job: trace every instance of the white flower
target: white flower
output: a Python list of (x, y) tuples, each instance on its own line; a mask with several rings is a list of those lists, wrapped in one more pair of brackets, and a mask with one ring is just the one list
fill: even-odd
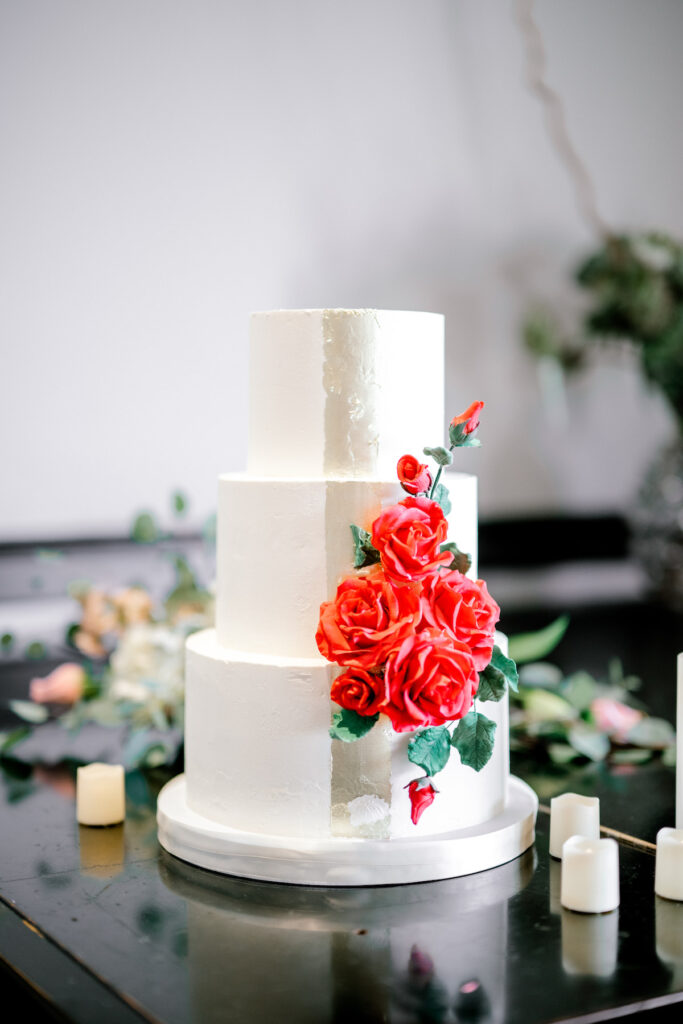
[(124, 631), (110, 661), (110, 693), (134, 695), (122, 699), (141, 700), (140, 694), (144, 691), (146, 700), (154, 695), (157, 699), (174, 703), (182, 700), (184, 689), (184, 659), (185, 631), (163, 624), (143, 623), (132, 626)]

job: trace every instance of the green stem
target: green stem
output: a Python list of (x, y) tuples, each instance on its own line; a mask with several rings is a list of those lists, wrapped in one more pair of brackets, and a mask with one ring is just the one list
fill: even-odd
[(432, 499), (439, 481), (443, 468), (442, 466), (439, 466), (438, 470), (433, 483), (431, 490), (429, 494), (429, 498)]

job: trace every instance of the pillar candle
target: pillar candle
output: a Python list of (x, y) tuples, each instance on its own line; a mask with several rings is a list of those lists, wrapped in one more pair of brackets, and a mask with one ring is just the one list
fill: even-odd
[(94, 763), (77, 769), (77, 820), (81, 825), (102, 826), (117, 824), (124, 820), (125, 814), (125, 799), (124, 770), (122, 765), (112, 765), (101, 763)]
[(585, 913), (603, 913), (616, 909), (619, 904), (619, 864), (618, 845), (614, 839), (591, 839), (574, 834), (564, 843), (562, 857), (561, 903), (564, 908)]
[(566, 839), (573, 835), (580, 835), (591, 838), (598, 839), (600, 834), (599, 829), (599, 799), (588, 797), (573, 793), (566, 793), (551, 799), (551, 815), (549, 852), (552, 857), (561, 858), (563, 845)]
[(678, 901), (683, 901), (683, 829), (674, 829), (666, 827), (659, 830), (656, 841), (655, 891), (658, 896)]

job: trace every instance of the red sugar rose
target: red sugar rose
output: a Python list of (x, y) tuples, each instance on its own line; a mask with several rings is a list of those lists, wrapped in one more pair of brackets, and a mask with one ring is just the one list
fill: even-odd
[(449, 552), (440, 553), (440, 545), (447, 540), (447, 522), (440, 506), (435, 502), (420, 496), (411, 496), (399, 503), (384, 510), (372, 524), (372, 544), (379, 551), (383, 568), (388, 577), (399, 582), (421, 580), (442, 566), (450, 563), (452, 556)]
[(316, 640), (321, 654), (328, 660), (342, 665), (373, 669), (384, 663), (392, 650), (399, 646), (406, 637), (415, 632), (420, 616), (420, 601), (419, 590), (416, 586), (406, 585), (400, 586), (387, 579), (381, 568), (377, 567), (364, 576), (348, 577), (339, 584), (334, 601), (321, 604)]
[(404, 490), (413, 495), (428, 491), (431, 486), (432, 480), (427, 464), (420, 463), (418, 459), (410, 455), (403, 455), (397, 463), (397, 470), (398, 478)]
[(407, 787), (411, 803), (411, 820), (413, 824), (417, 824), (424, 810), (431, 805), (437, 792), (434, 788), (429, 780), (425, 778), (413, 780)]
[(423, 624), (445, 631), (456, 639), (466, 644), (472, 652), (475, 668), (479, 673), (489, 664), (493, 652), (495, 628), (500, 615), (500, 608), (488, 592), (485, 582), (481, 580), (473, 581), (456, 570), (433, 575), (425, 581), (422, 593)]
[(343, 708), (354, 711), (358, 714), (364, 716), (371, 716), (382, 710), (385, 699), (385, 685), (383, 675), (372, 674), (361, 668), (354, 667), (347, 670), (335, 679), (331, 689), (331, 699)]
[(463, 429), (465, 434), (470, 434), (478, 428), (479, 424), (479, 419), (480, 413), (484, 406), (484, 401), (474, 401), (465, 412), (458, 416), (454, 417), (451, 421), (451, 426), (456, 426), (463, 423)]
[(385, 669), (386, 690), (388, 702), (382, 711), (389, 717), (396, 732), (412, 731), (419, 727), (439, 725), (462, 717), (469, 712), (478, 684), (478, 678), (472, 654), (468, 646), (445, 633), (430, 628), (408, 637), (390, 656)]

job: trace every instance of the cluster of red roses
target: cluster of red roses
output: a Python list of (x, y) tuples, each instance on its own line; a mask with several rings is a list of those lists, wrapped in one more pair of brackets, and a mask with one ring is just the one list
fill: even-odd
[[(468, 716), (479, 685), (479, 674), (488, 668), (494, 652), (494, 634), (500, 611), (482, 580), (472, 581), (457, 568), (463, 556), (453, 544), (447, 544), (447, 522), (441, 504), (448, 490), (438, 482), (444, 465), (450, 464), (454, 447), (479, 444), (474, 438), (483, 402), (475, 402), (461, 415), (452, 419), (449, 429), (450, 448), (425, 449), (439, 467), (434, 481), (427, 466), (409, 454), (398, 460), (398, 479), (409, 497), (382, 511), (372, 525), (370, 534), (352, 525), (357, 557), (355, 565), (367, 567), (340, 582), (334, 600), (322, 604), (316, 638), (321, 655), (344, 668), (332, 685), (331, 697), (351, 719), (352, 729), (338, 738), (355, 739), (368, 729), (383, 712), (398, 733), (412, 732), (421, 727), (439, 727)], [(429, 774), (408, 784), (414, 824), (433, 800), (436, 792)]]
[[(448, 568), (454, 555), (440, 548), (447, 538), (447, 521), (438, 503), (418, 493), (382, 511), (372, 525), (371, 542), (381, 562), (340, 582), (334, 600), (322, 604), (316, 638), (322, 656), (346, 669), (334, 682), (330, 696), (337, 704), (362, 716), (387, 715), (395, 731), (404, 732), (460, 719), (470, 711), (480, 676), (491, 660), (499, 609), (482, 580), (473, 581), (455, 569)], [(428, 467), (409, 464), (409, 478), (400, 480), (404, 485), (422, 477)], [(403, 476), (408, 455), (399, 461), (399, 478)]]

